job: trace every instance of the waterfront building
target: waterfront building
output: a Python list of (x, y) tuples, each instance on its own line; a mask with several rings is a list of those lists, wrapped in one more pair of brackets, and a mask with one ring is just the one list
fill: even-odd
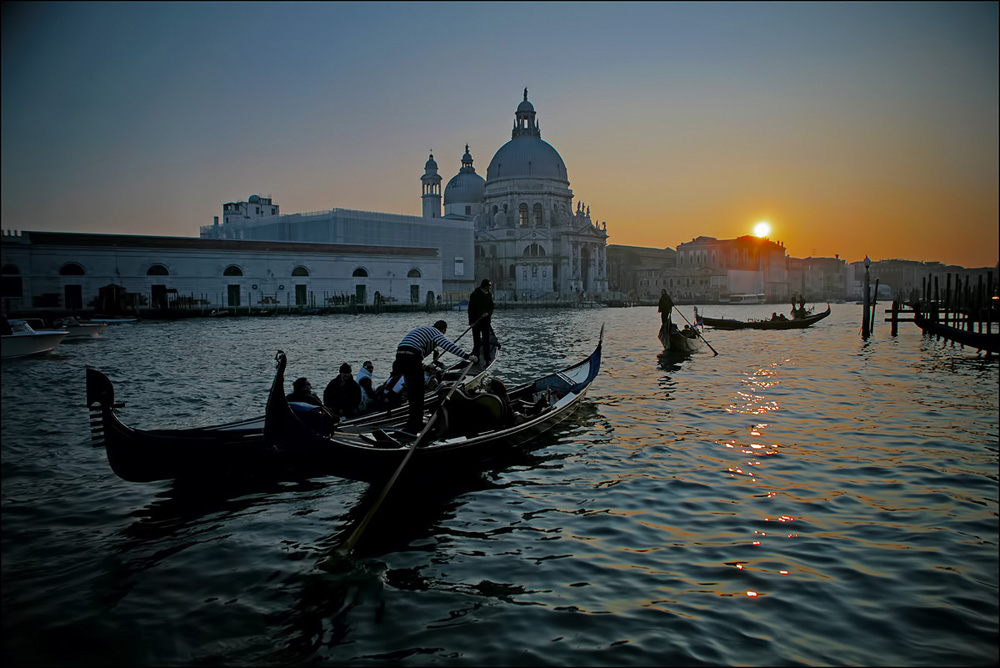
[(845, 300), (845, 282), (848, 272), (846, 262), (840, 258), (838, 253), (834, 258), (815, 257), (799, 258), (787, 257), (787, 267), (789, 294), (793, 296), (797, 295), (809, 302), (836, 302)]
[[(952, 295), (961, 281), (963, 292), (967, 290), (974, 294), (980, 290), (987, 294), (997, 295), (1000, 272), (1000, 266), (971, 268), (934, 262), (926, 262), (898, 259), (888, 259), (872, 262), (869, 268), (871, 294), (881, 301), (896, 300), (907, 302), (923, 299), (925, 289), (931, 299), (945, 299), (947, 295)], [(850, 263), (846, 276), (845, 291), (849, 299), (862, 301), (865, 270), (863, 261)], [(875, 296), (876, 282), (878, 283), (878, 292)]]
[(676, 250), (669, 248), (654, 248), (609, 244), (607, 250), (610, 290), (621, 294), (623, 298), (636, 301), (656, 301), (662, 289), (667, 287), (666, 270), (676, 266)]
[(281, 242), (241, 241), (179, 237), (32, 232), (4, 233), (2, 239), (2, 273), (0, 289), (4, 313), (44, 310), (75, 312), (85, 310), (112, 312), (145, 309), (195, 308), (260, 309), (294, 306), (312, 308), (351, 303), (368, 305), (379, 299), (424, 304), (424, 300), (436, 302), (442, 286), (441, 263), (435, 248)]

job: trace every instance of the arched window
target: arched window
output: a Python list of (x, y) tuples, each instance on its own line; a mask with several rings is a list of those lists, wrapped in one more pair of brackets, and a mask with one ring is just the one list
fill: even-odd
[(535, 227), (542, 227), (543, 222), (542, 219), (542, 205), (537, 203), (533, 206), (533, 222)]
[(515, 265), (511, 264), (509, 268), (509, 275), (510, 279), (515, 279), (516, 277), (516, 269)]
[(241, 268), (235, 265), (229, 265), (224, 271), (224, 276), (244, 276), (243, 272)]
[(414, 268), (409, 271), (407, 275), (408, 278), (421, 278), (421, 273), (418, 269)]
[(544, 248), (537, 243), (533, 243), (532, 245), (526, 246), (522, 254), (524, 256), (537, 257), (546, 255)]
[(67, 263), (60, 268), (59, 273), (61, 275), (84, 275), (85, 273), (84, 268), (80, 264), (76, 263)]
[(490, 247), (489, 256), (495, 258), (497, 255), (497, 249), (495, 245), (491, 245)]
[(354, 277), (368, 277), (368, 272), (364, 268), (360, 268), (355, 269), (352, 275)]
[(165, 266), (161, 264), (152, 264), (147, 270), (147, 276), (169, 276), (169, 271)]
[(526, 203), (521, 203), (519, 206), (519, 223), (520, 227), (526, 227), (528, 224), (528, 207)]
[(308, 269), (301, 265), (294, 268), (292, 272), (292, 276), (310, 276)]

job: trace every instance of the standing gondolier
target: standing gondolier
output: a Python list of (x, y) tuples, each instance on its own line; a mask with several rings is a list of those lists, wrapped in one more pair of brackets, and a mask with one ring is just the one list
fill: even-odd
[(483, 279), (479, 287), (473, 291), (469, 298), (468, 309), (468, 316), (469, 324), (472, 329), (473, 339), (472, 353), (480, 358), (484, 364), (488, 364), (490, 352), (491, 316), (494, 310), (494, 301), (490, 291), (492, 285), (490, 279)]
[(661, 315), (661, 322), (664, 332), (669, 335), (672, 323), (671, 318), (672, 311), (674, 306), (674, 302), (665, 289), (662, 289), (658, 304), (658, 310)]
[(440, 319), (431, 326), (419, 327), (411, 331), (403, 338), (398, 347), (392, 369), (392, 375), (386, 387), (394, 387), (401, 375), (404, 379), (407, 392), (408, 418), (405, 431), (415, 434), (419, 433), (423, 427), (424, 382), (423, 359), (439, 347), (468, 361), (473, 362), (478, 361), (475, 355), (467, 354), (464, 350), (444, 336), (447, 329), (447, 323)]

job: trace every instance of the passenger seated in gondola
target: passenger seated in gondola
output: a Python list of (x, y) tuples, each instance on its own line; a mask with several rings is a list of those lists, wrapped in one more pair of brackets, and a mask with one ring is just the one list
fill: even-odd
[(349, 418), (355, 417), (359, 412), (362, 400), (362, 393), (360, 385), (353, 378), (351, 366), (347, 363), (343, 363), (340, 368), (340, 373), (326, 387), (323, 397), (323, 403), (335, 416)]
[(293, 382), (293, 391), (285, 396), (292, 411), (296, 414), (303, 424), (319, 434), (333, 434), (339, 419), (330, 413), (322, 404), (319, 398), (312, 392), (310, 383), (306, 378), (302, 377)]
[(776, 312), (772, 312), (772, 314), (771, 321), (775, 321), (779, 320), (779, 318)]
[(374, 367), (372, 361), (366, 360), (356, 377), (356, 381), (361, 389), (361, 402), (359, 411), (364, 412), (368, 409), (370, 404), (374, 404), (376, 400), (376, 390), (373, 386), (373, 375)]
[(324, 405), (317, 395), (313, 393), (311, 384), (306, 377), (300, 377), (293, 382), (293, 392), (286, 394), (286, 400), (291, 403), (293, 402), (309, 404), (316, 406)]
[(404, 379), (400, 376), (394, 385), (390, 385), (392, 378), (391, 376), (376, 389), (376, 410), (388, 410), (402, 405), (403, 401)]

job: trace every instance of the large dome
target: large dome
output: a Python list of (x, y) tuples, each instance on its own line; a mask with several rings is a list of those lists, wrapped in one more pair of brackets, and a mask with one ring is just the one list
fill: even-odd
[(530, 178), (553, 179), (568, 184), (569, 182), (564, 162), (556, 150), (549, 144), (541, 139), (540, 130), (535, 118), (536, 114), (532, 104), (527, 100), (527, 88), (523, 100), (519, 105), (515, 114), (515, 122), (511, 140), (501, 147), (494, 156), (487, 170), (487, 182), (510, 178)]
[(541, 178), (554, 179), (568, 183), (569, 181), (564, 162), (554, 147), (538, 137), (520, 136), (512, 139), (499, 149), (493, 158), (487, 170), (487, 182), (505, 178)]

